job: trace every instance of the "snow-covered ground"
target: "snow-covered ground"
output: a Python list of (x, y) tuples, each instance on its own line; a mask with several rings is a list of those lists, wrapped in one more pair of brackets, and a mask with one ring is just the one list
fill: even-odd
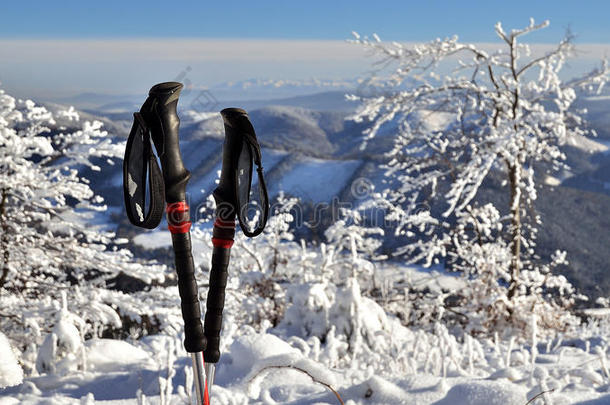
[[(549, 341), (516, 342), (466, 337), (457, 339), (441, 324), (429, 331), (406, 328), (371, 299), (361, 296), (357, 283), (338, 288), (325, 304), (299, 301), (299, 295), (309, 300), (324, 294), (318, 284), (292, 286), (293, 306), (288, 308), (282, 321), (275, 328), (267, 323), (256, 329), (239, 321), (250, 308), (240, 302), (237, 277), (231, 277), (221, 349), (222, 353), (211, 398), (212, 404), (290, 404), (294, 405), (333, 404), (352, 404), (523, 405), (542, 392), (534, 404), (610, 404), (610, 380), (607, 326), (582, 329), (580, 338), (555, 338)], [(18, 385), (0, 391), (0, 405), (19, 404), (187, 404), (192, 383), (190, 359), (181, 346), (182, 335), (170, 327), (163, 333), (125, 341), (95, 338), (82, 342), (67, 313), (49, 336), (48, 341), (56, 341), (59, 354), (41, 350), (37, 366), (39, 370)], [(409, 278), (412, 282), (454, 288), (459, 287), (459, 279), (441, 273), (406, 267), (392, 273), (392, 277)], [(12, 357), (7, 340), (0, 335), (0, 382), (4, 387), (20, 383), (21, 371)], [(307, 332), (327, 321), (333, 328), (323, 341)], [(358, 327), (357, 342), (340, 334), (347, 321)], [(163, 292), (170, 302), (178, 302), (177, 287), (167, 287)], [(179, 319), (179, 306), (167, 307), (175, 319)], [(52, 367), (40, 368), (41, 361), (52, 363), (52, 356), (58, 359)], [(310, 310), (311, 305), (326, 307), (324, 314)]]
[[(334, 393), (325, 387), (328, 383), (337, 392), (344, 402), (354, 404), (522, 405), (541, 392), (553, 390), (544, 395), (551, 404), (610, 404), (607, 369), (601, 363), (609, 358), (599, 341), (585, 341), (540, 345), (540, 353), (532, 363), (531, 351), (522, 347), (510, 349), (506, 344), (468, 340), (467, 344), (459, 344), (442, 336), (413, 332), (410, 337), (411, 350), (401, 353), (413, 367), (394, 374), (380, 374), (368, 369), (331, 369), (315, 360), (321, 353), (312, 354), (310, 344), (297, 338), (282, 340), (273, 334), (252, 332), (246, 328), (246, 333), (233, 339), (218, 366), (218, 372), (211, 399), (214, 404), (339, 404)], [(169, 375), (173, 375), (171, 396), (166, 394), (166, 404), (188, 404), (185, 392), (190, 361), (181, 348), (175, 361), (168, 367), (166, 363), (172, 340), (165, 336), (153, 336), (134, 342), (100, 339), (91, 340), (86, 343), (87, 369), (62, 375), (44, 375), (27, 378), (23, 384), (0, 392), (0, 404), (89, 404), (87, 397), (101, 404), (141, 404), (143, 393), (151, 404), (161, 403), (160, 390)]]
[[(256, 273), (232, 274), (229, 281), (221, 348), (222, 354), (212, 392), (212, 404), (340, 404), (334, 389), (345, 404), (523, 405), (544, 391), (532, 404), (610, 404), (610, 355), (608, 344), (610, 318), (607, 310), (594, 310), (590, 315), (599, 318), (599, 323), (585, 326), (575, 332), (543, 341), (533, 337), (520, 343), (493, 338), (457, 337), (440, 324), (429, 330), (407, 328), (372, 299), (363, 296), (357, 283), (331, 288), (320, 283), (290, 285), (285, 288), (291, 303), (280, 322), (274, 327), (265, 319), (256, 328), (243, 320), (269, 308), (246, 296), (240, 286), (243, 279), (261, 277)], [(149, 305), (145, 297), (163, 295), (165, 301), (156, 303), (158, 313), (166, 312), (167, 326), (164, 333), (126, 341), (95, 339), (85, 341), (81, 353), (76, 343), (71, 345), (79, 364), (63, 371), (27, 377), (23, 384), (0, 391), (0, 404), (186, 404), (191, 386), (190, 359), (181, 346), (179, 299), (176, 287), (168, 287), (134, 296), (133, 307)], [(406, 285), (434, 290), (457, 291), (464, 287), (462, 278), (437, 270), (383, 263), (377, 267), (376, 278), (379, 284)], [(170, 238), (165, 230), (141, 234), (133, 241), (149, 248), (169, 246)], [(199, 267), (210, 253), (209, 246), (196, 237), (193, 246), (196, 263)], [(324, 340), (318, 338), (319, 330), (331, 326)], [(345, 333), (358, 329), (357, 337)]]

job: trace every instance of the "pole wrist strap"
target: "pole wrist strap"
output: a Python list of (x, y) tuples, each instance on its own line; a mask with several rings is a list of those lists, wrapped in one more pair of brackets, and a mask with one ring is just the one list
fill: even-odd
[[(165, 204), (165, 194), (163, 176), (153, 149), (151, 138), (151, 133), (141, 113), (134, 113), (134, 122), (128, 138), (123, 163), (123, 192), (127, 216), (132, 224), (144, 228), (153, 229), (158, 226), (163, 216)], [(148, 206), (146, 208), (147, 178), (148, 177)]]

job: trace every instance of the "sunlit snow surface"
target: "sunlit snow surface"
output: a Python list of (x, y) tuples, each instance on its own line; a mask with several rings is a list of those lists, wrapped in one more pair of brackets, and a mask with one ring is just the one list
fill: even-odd
[[(404, 327), (371, 299), (361, 296), (357, 285), (343, 287), (326, 301), (326, 316), (298, 306), (285, 312), (284, 319), (278, 326), (259, 331), (234, 321), (238, 312), (248, 310), (238, 299), (237, 280), (229, 279), (226, 313), (221, 349), (223, 354), (217, 368), (216, 383), (212, 391), (212, 404), (290, 404), (294, 405), (339, 404), (337, 398), (324, 384), (332, 386), (347, 405), (392, 404), (482, 405), (525, 405), (529, 399), (548, 389), (547, 400), (554, 405), (582, 404), (595, 405), (610, 404), (610, 387), (607, 366), (610, 362), (606, 338), (595, 337), (537, 342), (538, 354), (533, 364), (529, 344), (513, 345), (488, 339), (457, 339), (440, 325), (431, 333)], [(91, 339), (82, 346), (76, 344), (69, 345), (76, 354), (84, 347), (84, 356), (79, 355), (62, 371), (50, 372), (26, 378), (24, 383), (0, 391), (0, 405), (15, 404), (33, 405), (48, 404), (186, 404), (187, 374), (191, 360), (181, 347), (181, 336), (168, 327), (165, 335), (155, 335), (136, 340)], [(303, 336), (298, 330), (316, 324), (342, 325), (350, 315), (346, 309), (352, 305), (357, 305), (357, 321), (362, 327), (364, 339), (391, 343), (393, 348), (381, 347), (376, 370), (357, 361), (352, 368), (332, 367), (349, 354), (335, 336), (330, 334), (325, 342)], [(445, 273), (406, 267), (392, 270), (392, 276), (432, 288), (461, 288), (460, 279)], [(164, 293), (174, 318), (179, 319), (178, 293), (176, 287), (167, 287)], [(317, 293), (308, 285), (293, 285), (293, 297), (301, 295), (306, 299), (316, 299)], [(60, 328), (57, 332), (60, 340), (74, 341), (74, 336)], [(0, 360), (0, 380), (6, 377), (7, 362), (4, 356)], [(360, 355), (370, 364), (376, 353), (364, 351)], [(171, 394), (160, 395), (160, 385), (169, 386)]]
[[(486, 358), (476, 362), (487, 362), (483, 370), (477, 369), (472, 375), (453, 373), (444, 379), (432, 372), (424, 372), (377, 376), (365, 370), (332, 370), (311, 359), (301, 350), (274, 335), (263, 333), (251, 333), (234, 338), (219, 364), (216, 385), (212, 391), (212, 404), (338, 404), (335, 395), (300, 370), (333, 387), (347, 404), (426, 404), (451, 405), (524, 405), (528, 399), (542, 391), (535, 377), (543, 375), (548, 386), (556, 390), (549, 394), (553, 404), (581, 404), (600, 405), (610, 403), (607, 380), (598, 373), (599, 381), (591, 374), (600, 367), (593, 363), (598, 357), (581, 349), (562, 346), (550, 353), (542, 355), (533, 372), (530, 364), (523, 365), (520, 356), (515, 356), (509, 370), (498, 364), (495, 371), (491, 364), (501, 358), (492, 350), (485, 350)], [(87, 395), (99, 404), (140, 404), (136, 398), (140, 389), (151, 404), (159, 404), (159, 378), (166, 378), (169, 370), (162, 364), (166, 356), (160, 349), (166, 348), (167, 337), (153, 336), (138, 342), (129, 343), (113, 340), (92, 340), (87, 343), (88, 370), (71, 373), (63, 376), (47, 375), (27, 378), (23, 384), (0, 392), (0, 404), (85, 404)], [(185, 369), (190, 365), (185, 352), (171, 365), (176, 373), (171, 404), (184, 404)], [(573, 382), (568, 385), (561, 383), (570, 375)], [(588, 363), (590, 372), (580, 372), (580, 366), (585, 370)]]
[(324, 202), (330, 201), (335, 197), (339, 199), (344, 188), (361, 164), (361, 161), (351, 160), (324, 160), (313, 158), (303, 158), (295, 163), (291, 170), (287, 171), (278, 184), (273, 186), (271, 190), (271, 196), (276, 194), (282, 189), (286, 194), (298, 197), (305, 201)]

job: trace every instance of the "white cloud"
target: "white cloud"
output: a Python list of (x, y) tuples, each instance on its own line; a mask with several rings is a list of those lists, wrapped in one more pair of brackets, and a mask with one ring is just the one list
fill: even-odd
[(42, 58), (55, 58), (59, 57), (74, 61), (85, 58), (90, 61), (109, 62), (119, 62), (136, 59), (144, 61), (164, 60), (169, 61), (193, 60), (206, 61), (267, 61), (278, 60), (282, 61), (343, 60), (349, 59), (357, 60), (362, 58), (363, 53), (360, 48), (342, 41), (259, 40), (215, 39), (164, 39), (126, 39), (90, 40), (0, 40), (0, 57), (17, 59), (23, 62), (36, 61)]
[[(83, 91), (91, 91), (107, 93), (123, 93), (140, 92), (153, 82), (173, 79), (186, 68), (190, 66), (189, 79), (196, 85), (210, 86), (221, 81), (240, 80), (254, 77), (292, 79), (302, 79), (317, 77), (333, 79), (351, 77), (365, 74), (370, 69), (372, 61), (362, 47), (342, 41), (207, 39), (159, 39), (0, 39), (0, 80), (8, 87), (33, 96), (40, 94), (67, 94)], [(610, 44), (579, 44), (578, 48), (580, 52), (578, 61), (573, 64), (578, 69), (584, 69), (586, 63), (610, 54)], [(532, 49), (535, 54), (545, 52), (551, 45), (533, 44)], [(499, 44), (478, 44), (489, 50), (496, 48)]]

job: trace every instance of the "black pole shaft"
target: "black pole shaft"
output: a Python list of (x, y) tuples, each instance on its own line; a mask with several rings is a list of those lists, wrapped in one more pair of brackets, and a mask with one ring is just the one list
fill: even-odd
[(222, 207), (217, 207), (216, 214), (217, 218), (214, 224), (212, 242), (213, 242), (212, 267), (210, 273), (209, 289), (206, 304), (206, 310), (204, 328), (204, 332), (207, 344), (204, 356), (206, 363), (218, 363), (220, 356), (220, 334), (222, 327), (222, 319), (225, 300), (225, 294), (227, 282), (231, 248), (234, 239), (235, 229), (235, 220), (234, 215), (225, 216), (226, 212)]
[(194, 263), (191, 251), (191, 241), (190, 232), (184, 233), (172, 233), (172, 241), (175, 254), (175, 265), (178, 278), (178, 286), (181, 299), (181, 309), (185, 327), (185, 336), (184, 345), (187, 352), (194, 353), (204, 351), (206, 344), (206, 340), (204, 334), (202, 325), (197, 283), (195, 277)]
[(230, 248), (214, 247), (212, 257), (212, 266), (210, 274), (209, 289), (206, 304), (205, 324), (204, 332), (207, 344), (204, 354), (205, 361), (209, 363), (218, 363), (220, 356), (220, 334), (222, 327), (222, 320), (225, 301), (225, 293), (228, 275), (228, 267), (230, 259)]

